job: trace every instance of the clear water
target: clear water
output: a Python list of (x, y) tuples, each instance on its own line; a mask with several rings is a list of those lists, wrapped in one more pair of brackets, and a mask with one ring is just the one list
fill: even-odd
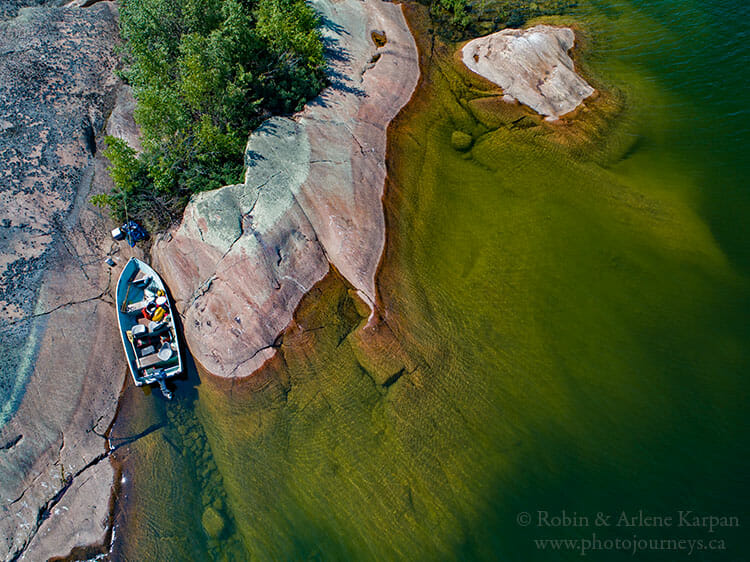
[[(693, 560), (741, 559), (749, 554), (739, 529), (649, 528), (539, 527), (538, 511), (586, 516), (646, 513), (670, 517), (682, 510), (748, 521), (748, 450), (746, 417), (750, 296), (748, 243), (750, 118), (746, 77), (749, 7), (737, 1), (586, 2), (564, 20), (581, 25), (588, 54), (581, 63), (597, 85), (622, 93), (623, 109), (590, 151), (569, 150), (538, 130), (481, 129), (466, 111), (464, 99), (478, 96), (479, 86), (453, 68), (450, 49), (436, 52), (426, 67), (428, 78), (391, 130), (387, 213), (390, 238), (379, 281), (388, 324), (406, 350), (406, 361), (385, 344), (364, 351), (356, 345), (357, 307), (343, 282), (332, 276), (307, 300), (275, 363), (251, 381), (232, 385), (194, 376), (177, 390), (178, 403), (165, 405), (129, 389), (114, 435), (134, 434), (156, 423), (165, 426), (121, 451), (125, 469), (116, 550), (123, 559), (497, 559), (522, 561), (581, 558), (580, 551), (544, 552), (533, 541), (545, 538), (653, 538), (722, 539), (725, 550), (693, 552)], [(594, 560), (679, 560), (686, 553), (605, 551), (588, 554)], [(200, 521), (208, 505), (224, 516), (225, 528), (216, 540), (208, 537)], [(458, 128), (476, 136), (468, 156), (452, 150), (449, 136)], [(375, 384), (376, 374), (406, 362), (405, 374), (388, 387)], [(518, 525), (520, 512), (532, 514), (532, 525)]]

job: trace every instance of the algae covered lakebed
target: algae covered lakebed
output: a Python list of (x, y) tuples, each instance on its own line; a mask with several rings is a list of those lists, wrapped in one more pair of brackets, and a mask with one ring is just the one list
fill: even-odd
[[(378, 279), (384, 322), (375, 334), (365, 333), (366, 310), (340, 276), (333, 271), (304, 300), (272, 363), (250, 381), (220, 384), (210, 377), (191, 377), (169, 406), (126, 394), (114, 437), (160, 427), (123, 451), (125, 475), (114, 550), (126, 559), (519, 560), (580, 559), (581, 544), (550, 553), (539, 539), (629, 539), (680, 539), (705, 541), (690, 556), (699, 560), (738, 560), (747, 554), (740, 527), (679, 526), (678, 511), (748, 521), (746, 375), (749, 366), (750, 258), (747, 251), (748, 161), (744, 152), (750, 137), (747, 89), (731, 86), (747, 64), (747, 7), (738, 2), (585, 1), (558, 22), (575, 25), (581, 40), (578, 64), (603, 94), (565, 124), (550, 125), (498, 103), (491, 86), (458, 67), (454, 46), (431, 40), (423, 11), (406, 7), (421, 49), (422, 83), (389, 131), (386, 250)], [(605, 548), (587, 553), (594, 560), (674, 560), (688, 553), (647, 543), (643, 549)], [(618, 520), (622, 512), (675, 518), (672, 525), (593, 526), (598, 513)], [(472, 137), (470, 150), (458, 151), (450, 144), (456, 130)]]

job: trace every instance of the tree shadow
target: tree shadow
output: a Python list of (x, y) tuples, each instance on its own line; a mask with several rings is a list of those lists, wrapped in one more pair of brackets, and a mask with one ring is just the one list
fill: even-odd
[(350, 35), (350, 33), (341, 25), (335, 22), (329, 18), (322, 14), (318, 12), (318, 16), (320, 21), (320, 28), (328, 30), (339, 35)]
[[(244, 163), (246, 168), (253, 167), (257, 165), (257, 163), (267, 159), (259, 152), (252, 150), (246, 150), (244, 157)], [(274, 126), (269, 124), (267, 128), (275, 128)]]
[(337, 23), (320, 14), (321, 28), (332, 31), (334, 34), (322, 38), (324, 53), (328, 66), (326, 74), (329, 84), (317, 97), (307, 103), (311, 106), (328, 107), (330, 102), (330, 97), (337, 92), (358, 97), (366, 97), (366, 92), (355, 84), (354, 80), (336, 68), (351, 67), (353, 58), (350, 52), (342, 46), (339, 37), (351, 34)]

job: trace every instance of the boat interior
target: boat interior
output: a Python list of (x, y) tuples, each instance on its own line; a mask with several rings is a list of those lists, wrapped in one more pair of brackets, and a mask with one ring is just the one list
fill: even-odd
[[(122, 329), (131, 345), (125, 347), (137, 383), (151, 383), (158, 379), (178, 374), (181, 370), (175, 327), (167, 299), (163, 289), (153, 276), (134, 267), (127, 279), (126, 293), (119, 310)], [(156, 306), (157, 302), (161, 303), (162, 307)]]

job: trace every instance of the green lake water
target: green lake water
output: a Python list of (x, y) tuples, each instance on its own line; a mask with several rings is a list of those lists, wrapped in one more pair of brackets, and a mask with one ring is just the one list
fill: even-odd
[[(750, 366), (750, 256), (748, 252), (750, 103), (747, 79), (750, 8), (739, 1), (585, 1), (559, 22), (578, 25), (586, 52), (579, 63), (593, 83), (608, 93), (565, 127), (483, 125), (471, 114), (472, 100), (492, 94), (488, 87), (455, 68), (451, 46), (439, 46), (425, 61), (426, 80), (389, 131), (388, 245), (379, 280), (386, 321), (403, 350), (387, 343), (358, 345), (362, 312), (341, 279), (333, 274), (307, 298), (274, 363), (254, 380), (226, 386), (192, 374), (168, 405), (129, 387), (113, 434), (115, 439), (160, 428), (118, 452), (125, 468), (114, 551), (129, 560), (297, 560), (580, 560), (580, 549), (549, 553), (533, 541), (546, 538), (699, 539), (716, 550), (636, 552), (612, 549), (588, 552), (591, 560), (743, 560), (750, 554), (741, 530), (750, 522), (745, 377)], [(674, 517), (667, 527), (594, 527), (596, 515), (639, 514)], [(706, 529), (678, 526), (678, 510), (739, 519), (741, 528)], [(559, 516), (589, 517), (589, 525), (540, 526), (539, 511)], [(449, 143), (454, 129), (472, 134), (475, 143), (468, 153), (456, 152)], [(214, 540), (203, 529), (209, 505), (225, 524)]]

